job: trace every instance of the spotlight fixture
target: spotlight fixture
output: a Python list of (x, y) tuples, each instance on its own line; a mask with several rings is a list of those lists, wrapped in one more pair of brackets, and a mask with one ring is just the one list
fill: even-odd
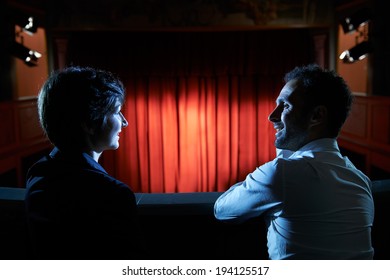
[(364, 24), (370, 20), (372, 16), (370, 10), (368, 9), (361, 9), (356, 12), (350, 16), (343, 18), (340, 23), (342, 27), (345, 34), (354, 32), (354, 31), (358, 29), (358, 27)]
[(372, 46), (370, 42), (368, 41), (363, 41), (350, 49), (343, 52), (341, 54), (339, 58), (345, 63), (353, 63), (360, 60), (364, 59), (367, 55), (368, 53), (372, 52)]
[(39, 65), (38, 64), (38, 59), (42, 56), (39, 52), (32, 50), (17, 42), (13, 42), (12, 46), (11, 47), (11, 54), (20, 59), (24, 61), (25, 64), (31, 67)]
[(37, 32), (38, 26), (36, 19), (33, 16), (19, 15), (15, 17), (15, 24), (21, 27), (23, 31), (30, 35), (32, 35)]

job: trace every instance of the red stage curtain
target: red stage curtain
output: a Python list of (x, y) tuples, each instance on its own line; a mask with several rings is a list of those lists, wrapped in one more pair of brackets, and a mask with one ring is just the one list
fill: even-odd
[[(155, 193), (224, 191), (237, 181), (242, 180), (259, 165), (273, 158), (275, 154), (273, 143), (275, 131), (267, 118), (275, 104), (275, 98), (281, 89), (283, 74), (295, 66), (310, 62), (311, 38), (307, 30), (277, 30), (271, 31), (214, 32), (129, 32), (125, 41), (112, 34), (104, 34), (104, 41), (96, 34), (76, 34), (71, 42), (70, 57), (74, 64), (87, 64), (105, 68), (119, 74), (126, 86), (127, 98), (123, 111), (130, 124), (121, 134), (120, 147), (117, 151), (107, 152), (103, 155), (103, 164), (109, 172), (132, 187), (135, 192)], [(104, 51), (104, 57), (96, 55)], [(93, 53), (88, 47), (94, 45)]]

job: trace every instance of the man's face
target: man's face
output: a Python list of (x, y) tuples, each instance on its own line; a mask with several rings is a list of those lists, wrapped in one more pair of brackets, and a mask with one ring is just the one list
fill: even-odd
[(275, 139), (275, 144), (276, 148), (296, 151), (308, 142), (309, 117), (304, 112), (304, 104), (303, 95), (296, 80), (291, 80), (283, 87), (276, 101), (276, 107), (269, 116), (269, 119), (273, 124), (276, 130)]

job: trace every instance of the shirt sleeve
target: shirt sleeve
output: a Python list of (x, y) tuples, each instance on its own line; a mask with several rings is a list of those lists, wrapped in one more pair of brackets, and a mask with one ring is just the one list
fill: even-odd
[(253, 217), (261, 215), (266, 211), (274, 207), (280, 206), (282, 202), (283, 184), (283, 160), (275, 159), (275, 160), (267, 163), (257, 168), (252, 173), (248, 174), (245, 180), (232, 186), (217, 199), (214, 205), (214, 214), (216, 218), (220, 220), (241, 223)]

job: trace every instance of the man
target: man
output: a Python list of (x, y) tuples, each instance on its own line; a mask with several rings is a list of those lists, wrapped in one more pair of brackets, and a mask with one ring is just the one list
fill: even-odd
[(218, 198), (214, 207), (215, 217), (226, 222), (242, 222), (261, 215), (265, 217), (268, 227), (267, 242), (269, 259), (372, 259), (374, 252), (371, 242), (371, 229), (374, 217), (374, 206), (371, 191), (371, 181), (346, 158), (341, 155), (336, 139), (351, 109), (353, 97), (344, 80), (334, 72), (323, 69), (314, 64), (301, 67), (297, 67), (285, 75), (285, 84), (276, 101), (276, 107), (268, 117), (276, 130), (275, 141), (278, 156), (273, 160), (262, 165), (247, 176), (245, 180), (234, 185)]

